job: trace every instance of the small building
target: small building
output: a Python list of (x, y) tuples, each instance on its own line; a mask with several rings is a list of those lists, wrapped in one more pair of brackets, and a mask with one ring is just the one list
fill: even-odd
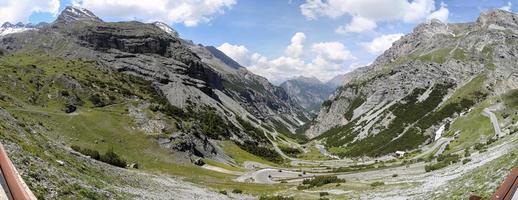
[(396, 151), (395, 153), (396, 157), (401, 158), (402, 156), (403, 158), (406, 152), (404, 151)]

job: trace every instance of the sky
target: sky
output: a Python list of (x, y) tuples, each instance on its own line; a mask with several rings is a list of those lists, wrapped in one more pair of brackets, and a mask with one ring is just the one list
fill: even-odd
[(518, 4), (518, 0), (447, 0), (441, 1), (429, 0), (254, 0), (80, 0), (0, 0), (0, 22), (22, 22), (27, 23), (52, 22), (66, 6), (73, 5), (89, 9), (105, 21), (122, 21), (135, 20), (145, 22), (163, 21), (179, 32), (181, 37), (203, 45), (216, 47), (253, 72), (267, 78), (276, 84), (298, 76), (315, 77), (322, 81), (326, 81), (336, 76), (369, 64), (402, 36), (411, 32), (416, 25), (434, 19), (449, 23), (466, 22), (475, 21), (482, 11), (493, 9), (513, 11)]

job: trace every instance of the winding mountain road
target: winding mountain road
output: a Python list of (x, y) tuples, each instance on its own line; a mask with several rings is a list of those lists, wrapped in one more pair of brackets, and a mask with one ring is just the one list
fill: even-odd
[(483, 110), (486, 115), (490, 118), (492, 124), (495, 131), (495, 134), (497, 138), (501, 137), (503, 136), (501, 130), (500, 126), (498, 122), (498, 120), (496, 116), (492, 111), (491, 109), (487, 108), (486, 108)]

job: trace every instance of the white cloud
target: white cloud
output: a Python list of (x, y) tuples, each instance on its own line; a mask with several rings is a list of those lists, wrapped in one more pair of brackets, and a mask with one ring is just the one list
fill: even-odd
[(379, 54), (390, 48), (394, 42), (400, 39), (404, 34), (397, 33), (399, 34), (393, 34), (383, 35), (372, 40), (371, 42), (363, 43), (360, 45), (364, 48), (363, 49), (372, 54)]
[(358, 33), (370, 31), (374, 30), (377, 26), (376, 22), (372, 20), (360, 16), (357, 16), (353, 17), (351, 22), (345, 26), (341, 26), (337, 28), (335, 32), (339, 33), (340, 34), (344, 34), (352, 32)]
[(403, 11), (403, 21), (408, 22), (416, 22), (422, 20), (435, 10), (435, 4), (434, 0), (414, 0), (414, 1), (408, 4), (407, 5)]
[(162, 21), (168, 23), (182, 23), (188, 26), (195, 26), (201, 23), (205, 23), (210, 21), (214, 15), (223, 14), (226, 9), (230, 9), (236, 2), (238, 0), (144, 0), (146, 1), (138, 0), (74, 0), (74, 5), (86, 8), (99, 15), (105, 17), (118, 17), (132, 20), (137, 19), (147, 21)]
[(228, 43), (223, 44), (216, 48), (221, 51), (234, 60), (240, 64), (244, 66), (248, 66), (250, 62), (250, 58), (248, 54), (248, 50), (245, 46), (239, 45), (232, 45)]
[(319, 56), (323, 57), (328, 60), (337, 61), (342, 61), (355, 59), (355, 58), (349, 50), (345, 48), (345, 47), (342, 43), (336, 42), (323, 42), (321, 43), (317, 43), (312, 45), (312, 51), (314, 52)]
[(360, 32), (369, 31), (376, 28), (378, 22), (401, 21), (408, 23), (421, 22), (434, 12), (437, 17), (442, 17), (443, 20), (446, 13), (447, 16), (448, 12), (445, 3), (440, 9), (436, 10), (434, 0), (353, 0), (306, 0), (306, 2), (300, 6), (301, 13), (309, 19), (312, 20), (322, 17), (337, 18), (343, 16), (353, 16), (352, 20), (348, 25), (340, 27), (336, 30), (337, 33), (356, 32)]
[(291, 43), (285, 50), (285, 54), (290, 57), (294, 57), (297, 58), (302, 56), (304, 52), (304, 43), (306, 38), (305, 34), (301, 32), (297, 32), (291, 39)]
[(346, 73), (349, 69), (344, 63), (345, 61), (355, 59), (351, 53), (342, 43), (336, 42), (324, 42), (312, 44), (310, 49), (311, 53), (305, 52), (304, 45), (306, 39), (305, 34), (299, 32), (294, 35), (291, 40), (291, 44), (285, 49), (285, 55), (275, 58), (268, 58), (258, 53), (250, 53), (246, 47), (237, 45), (233, 45), (226, 43), (217, 48), (246, 67), (254, 73), (267, 78), (274, 83), (280, 83), (285, 80), (302, 75), (308, 76), (309, 75), (314, 76), (324, 81), (332, 78), (336, 75)]
[(510, 2), (508, 2), (507, 5), (504, 6), (498, 9), (504, 10), (510, 12), (511, 12), (512, 8), (512, 3)]
[(446, 4), (442, 3), (441, 4), (441, 8), (436, 11), (430, 14), (427, 18), (429, 20), (433, 19), (437, 19), (441, 21), (442, 22), (448, 22), (449, 12), (450, 11), (446, 8)]
[(0, 0), (0, 22), (9, 22), (13, 23), (22, 22), (28, 22), (31, 15), (36, 12), (47, 12), (55, 15), (59, 12), (60, 0), (40, 0), (36, 1), (26, 0)]

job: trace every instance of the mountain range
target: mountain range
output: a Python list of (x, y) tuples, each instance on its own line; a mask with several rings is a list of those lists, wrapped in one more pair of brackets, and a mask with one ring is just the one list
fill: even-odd
[(304, 77), (300, 76), (293, 79), (288, 80), (284, 82), (280, 85), (291, 97), (294, 97), (298, 104), (310, 112), (319, 109), (322, 102), (326, 100), (329, 96), (338, 86), (331, 84), (327, 83), (323, 83), (315, 77)]
[(0, 138), (24, 181), (38, 199), (258, 199), (344, 199), (464, 199), (474, 192), (488, 198), (511, 167), (517, 166), (518, 96), (518, 70), (516, 63), (518, 52), (518, 14), (500, 10), (483, 12), (475, 23), (443, 23), (435, 19), (421, 24), (397, 41), (371, 64), (325, 82), (313, 77), (297, 77), (276, 87), (265, 78), (251, 72), (215, 47), (201, 45), (180, 37), (178, 32), (164, 22), (106, 22), (87, 9), (70, 6), (64, 9), (54, 22), (34, 25), (4, 23), (0, 29)]

